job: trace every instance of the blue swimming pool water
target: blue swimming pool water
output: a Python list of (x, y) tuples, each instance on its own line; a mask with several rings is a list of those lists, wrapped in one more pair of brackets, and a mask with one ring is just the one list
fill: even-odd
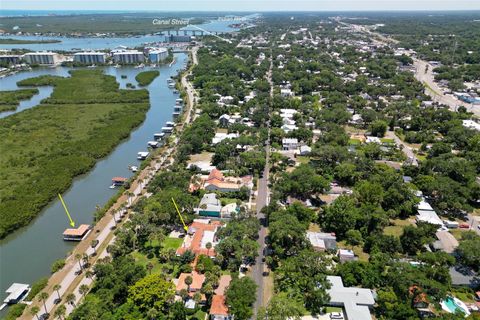
[(455, 313), (457, 310), (463, 312), (465, 311), (457, 305), (454, 300), (450, 297), (449, 297), (445, 300), (445, 304), (449, 310), (453, 313)]

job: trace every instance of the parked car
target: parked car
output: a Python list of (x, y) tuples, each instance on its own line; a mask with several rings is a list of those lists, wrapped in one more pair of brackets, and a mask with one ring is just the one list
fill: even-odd
[(334, 312), (330, 314), (330, 319), (344, 319), (343, 314), (339, 312)]
[(469, 229), (470, 227), (468, 223), (461, 223), (459, 226), (459, 228), (465, 229)]

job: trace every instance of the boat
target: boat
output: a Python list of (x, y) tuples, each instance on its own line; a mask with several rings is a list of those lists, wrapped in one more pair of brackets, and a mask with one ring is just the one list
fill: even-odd
[(138, 69), (139, 68), (144, 68), (145, 66), (143, 63), (134, 67)]
[(153, 136), (155, 140), (161, 140), (164, 136), (165, 138), (165, 133), (155, 133)]
[(147, 143), (149, 147), (154, 148), (160, 147), (158, 146), (160, 145), (158, 141), (148, 141), (148, 143)]
[(120, 68), (120, 66), (121, 65), (117, 64), (113, 67), (116, 68)]
[(87, 68), (94, 68), (97, 66), (94, 64), (87, 66)]
[(168, 86), (170, 88), (175, 88), (175, 83), (169, 83)]
[(128, 179), (124, 177), (116, 177), (112, 178), (112, 186), (123, 186)]
[(165, 124), (166, 128), (167, 127), (173, 128), (175, 125), (175, 123), (170, 121), (167, 121)]
[(168, 80), (167, 78), (167, 83), (174, 83), (175, 81), (173, 79), (169, 78)]
[(172, 133), (173, 131), (173, 127), (162, 127), (162, 132), (167, 133)]
[(138, 171), (138, 167), (136, 166), (131, 166), (130, 169), (132, 172), (137, 172)]
[(179, 91), (175, 89), (176, 90), (173, 90), (174, 95), (175, 94), (178, 94), (179, 92)]
[(183, 99), (179, 98), (177, 99), (176, 100), (176, 105), (183, 105)]
[(138, 152), (137, 155), (137, 159), (140, 160), (144, 160), (149, 156), (149, 152), (141, 151), (143, 152)]
[(31, 290), (30, 286), (27, 284), (17, 283), (13, 283), (5, 292), (9, 295), (4, 299), (4, 303), (0, 306), (0, 310), (1, 310), (10, 304), (16, 304), (23, 301)]

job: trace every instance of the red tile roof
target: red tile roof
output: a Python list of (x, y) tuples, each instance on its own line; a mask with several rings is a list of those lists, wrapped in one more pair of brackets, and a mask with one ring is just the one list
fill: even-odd
[(215, 295), (212, 297), (212, 301), (210, 310), (210, 314), (213, 315), (221, 315), (228, 316), (228, 308), (225, 303), (225, 296), (221, 295)]
[(187, 246), (186, 241), (189, 236), (185, 237), (184, 242), (181, 247), (177, 249), (176, 254), (180, 255), (184, 253), (189, 250), (193, 252), (193, 253), (197, 255), (204, 254), (213, 257), (216, 255), (214, 248), (211, 248), (210, 250), (201, 247), (201, 242), (205, 231), (216, 231), (218, 227), (219, 227), (223, 224), (218, 221), (212, 221), (208, 224), (198, 222), (194, 222), (190, 225), (189, 229), (197, 229), (191, 239), (190, 243)]
[(179, 292), (183, 289), (188, 289), (188, 287), (186, 283), (185, 284), (185, 280), (188, 276), (192, 277), (192, 283), (190, 286), (190, 291), (199, 291), (202, 287), (203, 284), (205, 280), (205, 275), (199, 273), (195, 271), (191, 272), (193, 273), (182, 273), (180, 274), (176, 288), (176, 291)]
[(228, 287), (232, 279), (233, 278), (229, 275), (222, 275), (219, 280), (219, 282), (218, 287), (214, 290), (215, 295), (224, 295), (227, 287)]

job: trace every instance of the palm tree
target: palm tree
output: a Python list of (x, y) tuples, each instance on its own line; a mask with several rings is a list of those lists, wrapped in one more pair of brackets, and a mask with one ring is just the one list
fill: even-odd
[(85, 274), (86, 277), (90, 279), (91, 278), (92, 278), (94, 274), (91, 270), (87, 270)]
[(39, 316), (38, 318), (38, 313), (40, 310), (41, 309), (37, 306), (32, 306), (30, 310), (30, 314), (33, 316), (36, 316), (37, 320), (40, 320)]
[(46, 305), (46, 300), (48, 299), (49, 295), (48, 293), (43, 291), (39, 295), (39, 301), (42, 301), (45, 309), (45, 313), (48, 314), (48, 311)]
[(59, 291), (61, 289), (61, 285), (60, 284), (56, 284), (52, 287), (54, 288), (52, 289), (56, 291), (58, 296), (58, 300), (61, 301), (61, 297)]
[(71, 293), (66, 296), (66, 301), (67, 303), (73, 305), (71, 306), (75, 306), (75, 303), (76, 297), (74, 293)]
[(59, 319), (63, 319), (66, 313), (66, 309), (65, 305), (61, 304), (63, 305), (61, 305), (55, 310), (54, 315), (56, 317)]
[(84, 284), (82, 284), (79, 288), (79, 292), (83, 297), (84, 299), (89, 289), (88, 285)]
[(191, 276), (187, 276), (185, 279), (185, 284), (187, 284), (188, 288), (188, 292), (190, 292), (190, 285), (192, 284), (193, 280)]
[(206, 244), (207, 254), (210, 255), (210, 249), (212, 248), (212, 244), (211, 242), (207, 242)]
[(154, 266), (152, 262), (148, 262), (147, 267), (146, 265), (147, 270), (148, 268), (149, 274), (151, 274), (151, 272)]
[(89, 262), (89, 257), (85, 252), (82, 257), (82, 258), (84, 265), (87, 265)]
[(80, 267), (80, 271), (83, 271), (83, 267), (81, 263), (81, 259), (82, 257), (80, 253), (76, 253), (78, 254), (75, 254), (75, 259), (77, 260)]

